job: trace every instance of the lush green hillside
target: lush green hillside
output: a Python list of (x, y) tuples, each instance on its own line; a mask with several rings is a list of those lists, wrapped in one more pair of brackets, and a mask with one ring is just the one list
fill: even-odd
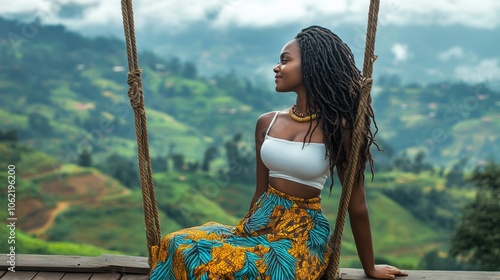
[[(141, 193), (139, 189), (128, 189), (115, 180), (92, 168), (85, 168), (74, 165), (52, 166), (55, 160), (46, 154), (37, 151), (17, 149), (20, 160), (17, 166), (18, 170), (26, 169), (26, 175), (22, 175), (17, 184), (24, 187), (17, 191), (19, 245), (23, 252), (50, 254), (77, 254), (79, 249), (85, 255), (92, 255), (109, 252), (136, 255), (146, 255), (145, 235)], [(249, 184), (226, 181), (213, 175), (188, 172), (171, 172), (157, 173), (155, 177), (159, 210), (163, 235), (184, 227), (199, 225), (209, 221), (216, 221), (233, 226), (246, 212), (254, 188)], [(420, 257), (428, 250), (445, 246), (444, 230), (430, 226), (416, 218), (406, 209), (383, 194), (383, 187), (374, 186), (368, 192), (372, 218), (374, 241), (380, 258), (391, 259), (408, 267), (416, 266)], [(346, 228), (343, 247), (343, 265), (358, 265), (351, 232)], [(339, 193), (337, 186), (329, 199), (327, 190), (324, 195), (324, 211), (333, 225)], [(0, 142), (0, 149), (8, 144)]]
[[(102, 254), (123, 254), (123, 252), (104, 249), (96, 246), (84, 244), (80, 242), (76, 243), (68, 242), (49, 242), (42, 239), (32, 237), (26, 234), (21, 231), (17, 231), (16, 236), (16, 254), (33, 254), (56, 255), (65, 255), (88, 256), (98, 256)], [(10, 252), (5, 241), (0, 246), (0, 251), (2, 254)], [(6, 236), (7, 232), (2, 228), (2, 236)]]
[[(41, 26), (36, 36), (27, 41), (0, 39), (0, 50), (5, 54), (0, 70), (0, 89), (2, 101), (0, 105), (0, 128), (16, 128), (20, 137), (32, 146), (51, 154), (64, 163), (75, 163), (74, 156), (84, 147), (89, 147), (98, 161), (115, 152), (131, 159), (134, 154), (134, 125), (133, 116), (126, 94), (126, 61), (123, 43), (113, 38), (86, 38), (66, 30), (60, 26)], [(174, 144), (176, 152), (193, 161), (202, 161), (204, 151), (215, 144), (221, 150), (223, 142), (240, 132), (250, 144), (256, 118), (263, 112), (288, 106), (293, 100), (293, 95), (279, 95), (250, 83), (232, 73), (207, 78), (198, 76), (197, 69), (204, 66), (181, 61), (174, 57), (164, 58), (145, 52), (140, 55), (148, 113), (152, 152), (156, 155), (167, 155)], [(500, 117), (498, 113), (500, 94), (482, 85), (452, 84), (444, 83), (426, 86), (412, 85), (407, 86), (385, 79), (376, 84), (374, 91), (374, 105), (382, 139), (397, 154), (405, 150), (414, 153), (422, 151), (435, 163), (448, 167), (461, 157), (470, 155), (474, 162), (500, 154), (499, 148)], [(1, 29), (21, 33), (21, 25), (13, 21), (0, 19)]]
[[(90, 147), (94, 155), (102, 158), (112, 151), (130, 158), (134, 152), (134, 127), (133, 114), (126, 95), (126, 61), (123, 43), (115, 39), (107, 38), (86, 39), (59, 26), (40, 27), (36, 36), (27, 42), (0, 39), (0, 48), (6, 59), (0, 66), (0, 89), (2, 101), (0, 107), (0, 128), (16, 128), (20, 137), (31, 145), (65, 160), (85, 146)], [(229, 74), (211, 78), (197, 77), (197, 65), (181, 62), (176, 58), (160, 58), (150, 53), (143, 53), (140, 58), (143, 71), (143, 81), (148, 112), (152, 151), (159, 155), (166, 155), (170, 144), (184, 143), (176, 146), (176, 152), (180, 152), (199, 162), (204, 150), (215, 142), (228, 138), (239, 131), (251, 136), (256, 117), (277, 104), (278, 96), (252, 85)], [(16, 22), (0, 19), (1, 30), (11, 30), (14, 34), (21, 26)]]
[[(85, 168), (74, 165), (65, 165), (53, 167), (54, 159), (43, 153), (21, 148), (16, 150), (16, 157), (20, 158), (15, 168), (21, 176), (16, 178), (16, 215), (18, 219), (16, 224), (20, 234), (19, 246), (23, 246), (23, 252), (39, 252), (56, 254), (59, 247), (69, 244), (68, 250), (62, 250), (60, 254), (74, 252), (77, 248), (76, 243), (87, 244), (135, 255), (144, 255), (146, 247), (141, 193), (139, 189), (129, 190), (116, 180), (105, 175), (93, 168)], [(234, 225), (238, 220), (227, 213), (217, 204), (202, 196), (196, 197), (196, 192), (184, 175), (171, 173), (158, 176), (157, 192), (163, 232), (170, 232), (189, 225), (199, 224), (211, 219)], [(86, 247), (82, 245), (82, 253), (88, 254), (102, 252), (108, 252), (94, 247)], [(46, 243), (28, 236), (24, 233), (57, 243)], [(4, 151), (9, 144), (0, 141), (0, 150)], [(2, 192), (0, 196), (2, 200), (7, 200), (6, 194)], [(7, 212), (3, 211), (1, 216), (5, 221)], [(0, 164), (5, 165), (6, 161), (2, 159)], [(2, 252), (6, 252), (6, 248), (2, 247)], [(1, 178), (7, 180), (2, 173)]]
[[(15, 163), (19, 171), (18, 194), (20, 238), (27, 240), (25, 249), (53, 253), (65, 242), (88, 244), (127, 254), (146, 255), (141, 195), (138, 178), (133, 114), (126, 96), (126, 72), (123, 42), (110, 38), (86, 38), (57, 26), (40, 27), (36, 36), (27, 41), (0, 40), (0, 51), (4, 54), (0, 69), (0, 163), (4, 166)], [(374, 88), (374, 105), (380, 131), (380, 143), (386, 153), (375, 153), (377, 179), (367, 187), (375, 247), (379, 258), (402, 264), (409, 268), (418, 266), (421, 257), (431, 250), (446, 251), (448, 237), (464, 204), (475, 196), (464, 180), (467, 168), (500, 153), (499, 93), (491, 91), (481, 85), (452, 84), (444, 83), (426, 86), (411, 85), (405, 86), (385, 81)], [(234, 224), (245, 214), (254, 191), (254, 162), (253, 131), (256, 118), (264, 112), (289, 106), (294, 96), (277, 95), (231, 73), (210, 77), (199, 77), (196, 70), (203, 65), (179, 61), (176, 57), (163, 58), (147, 52), (141, 54), (151, 151), (162, 229), (164, 233), (210, 221)], [(358, 265), (352, 238), (347, 227), (343, 249), (343, 265)], [(324, 191), (324, 211), (333, 225), (339, 188), (337, 183), (331, 198)], [(0, 29), (20, 33), (20, 24), (0, 18)]]
[(500, 94), (481, 84), (471, 85), (460, 83), (452, 84), (444, 83), (425, 86), (413, 85), (404, 87), (400, 85), (388, 85), (374, 89), (374, 106), (380, 130), (380, 135), (396, 152), (406, 150), (414, 154), (421, 151), (436, 165), (448, 166), (463, 157), (470, 156), (472, 161), (476, 162), (488, 158), (498, 158), (500, 151)]

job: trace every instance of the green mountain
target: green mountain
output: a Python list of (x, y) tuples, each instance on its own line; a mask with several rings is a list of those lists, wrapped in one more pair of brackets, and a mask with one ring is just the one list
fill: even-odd
[[(40, 26), (35, 37), (24, 38), (18, 22), (0, 19), (0, 30), (9, 30), (9, 36), (0, 38), (0, 50), (4, 55), (0, 65), (0, 150), (2, 167), (15, 163), (19, 171), (20, 230), (38, 241), (61, 246), (59, 242), (81, 243), (133, 255), (146, 255), (141, 195), (138, 178), (133, 114), (126, 93), (126, 61), (123, 41), (111, 38), (85, 38), (60, 26)], [(461, 208), (475, 193), (464, 182), (464, 167), (499, 154), (500, 119), (498, 114), (499, 94), (482, 85), (450, 84), (445, 82), (429, 86), (403, 85), (386, 77), (378, 82), (373, 92), (381, 145), (386, 153), (375, 153), (377, 173), (375, 182), (367, 185), (375, 247), (379, 258), (417, 268), (421, 257), (431, 250), (447, 251), (447, 239)], [(246, 213), (254, 188), (253, 130), (257, 117), (264, 112), (288, 107), (293, 101), (293, 96), (278, 95), (230, 72), (212, 77), (204, 77), (197, 74), (201, 65), (194, 62), (183, 62), (174, 57), (164, 58), (144, 51), (140, 56), (145, 95), (152, 160), (163, 234), (185, 227), (198, 225), (211, 220), (233, 225)], [(358, 265), (352, 238), (347, 227), (343, 247), (343, 265)], [(325, 213), (333, 225), (339, 193), (338, 183), (329, 199), (327, 189), (324, 195)], [(56, 253), (55, 249), (45, 249), (46, 253)]]
[[(111, 251), (136, 255), (146, 255), (146, 249), (141, 189), (129, 190), (118, 181), (94, 168), (68, 164), (59, 166), (55, 159), (43, 153), (10, 142), (0, 141), (0, 150), (5, 157), (0, 160), (3, 167), (11, 160), (17, 158), (15, 168), (18, 173), (15, 180), (15, 206), (16, 225), (18, 232), (17, 247), (23, 247), (21, 253), (77, 254), (80, 249), (82, 254), (95, 254)], [(237, 219), (229, 214), (216, 203), (203, 196), (196, 196), (196, 185), (184, 175), (171, 172), (167, 174), (159, 174), (155, 179), (157, 186), (158, 206), (161, 212), (162, 232), (170, 232), (191, 225), (200, 224), (210, 219), (230, 224), (236, 223)], [(0, 217), (6, 220), (8, 211), (3, 211)], [(0, 248), (2, 252), (7, 252), (6, 242)], [(7, 181), (7, 174), (1, 174), (0, 179)], [(0, 195), (2, 200), (8, 200), (5, 192)], [(196, 176), (200, 181), (203, 176)], [(1, 231), (7, 231), (6, 227)]]
[[(141, 190), (125, 188), (121, 183), (96, 169), (74, 165), (55, 165), (57, 161), (46, 154), (9, 142), (1, 141), (0, 146), (1, 154), (9, 156), (1, 160), (4, 165), (9, 159), (18, 158), (16, 169), (21, 173), (17, 180), (17, 208), (18, 226), (17, 246), (23, 249), (17, 253), (97, 255), (103, 253), (146, 255), (146, 245)], [(248, 209), (248, 199), (254, 191), (249, 184), (224, 182), (215, 177), (200, 173), (170, 171), (155, 173), (156, 190), (162, 234), (211, 221), (216, 221), (224, 224), (235, 225)], [(373, 185), (367, 193), (370, 202), (375, 245), (379, 255), (410, 267), (414, 267), (422, 255), (428, 250), (445, 246), (445, 229), (435, 228), (413, 216), (410, 211), (387, 197), (384, 193), (385, 186)], [(346, 228), (343, 246), (343, 266), (359, 265), (356, 261), (356, 253), (350, 231)], [(335, 188), (330, 199), (325, 191), (324, 211), (330, 221), (334, 221), (339, 193), (339, 188)], [(0, 251), (7, 252), (9, 248), (2, 246)], [(6, 219), (6, 214), (2, 213), (0, 218)], [(0, 198), (6, 199), (5, 194), (1, 193)], [(16, 149), (7, 149), (13, 145)]]
[[(112, 38), (85, 38), (60, 26), (40, 26), (34, 38), (23, 38), (21, 23), (0, 19), (1, 30), (9, 30), (8, 36), (0, 40), (0, 49), (4, 55), (0, 68), (0, 127), (5, 129), (16, 128), (21, 139), (67, 163), (73, 163), (76, 156), (85, 147), (91, 149), (94, 157), (102, 159), (114, 152), (130, 158), (135, 152), (133, 115), (127, 97), (125, 48), (123, 42)], [(230, 72), (212, 77), (201, 77), (197, 73), (201, 65), (191, 62), (181, 62), (177, 57), (163, 58), (149, 52), (142, 52), (140, 58), (150, 130), (151, 150), (154, 155), (166, 155), (173, 152), (182, 153), (189, 161), (201, 161), (205, 150), (212, 146), (222, 147), (221, 143), (242, 132), (243, 140), (251, 145), (255, 120), (263, 112), (288, 107), (293, 101), (293, 95), (276, 94)], [(461, 157), (471, 155), (474, 162), (500, 154), (498, 140), (500, 129), (498, 110), (500, 106), (500, 94), (481, 84), (474, 85), (441, 83), (427, 86), (401, 85), (397, 79), (383, 78), (374, 87), (374, 106), (382, 140), (397, 154), (403, 151), (415, 152), (421, 150), (434, 162), (448, 167)]]
[[(6, 58), (0, 66), (0, 90), (2, 100), (0, 110), (1, 128), (15, 128), (22, 140), (29, 141), (31, 145), (61, 158), (70, 158), (84, 146), (90, 147), (96, 156), (109, 154), (110, 149), (126, 156), (133, 156), (134, 121), (126, 92), (126, 60), (123, 42), (110, 38), (100, 38), (89, 39), (65, 30), (62, 26), (47, 26), (40, 29), (36, 36), (25, 41), (17, 37), (6, 38), (0, 41), (0, 49)], [(152, 152), (156, 154), (166, 154), (170, 144), (184, 143), (175, 147), (196, 160), (201, 160), (201, 155), (207, 147), (241, 131), (248, 135), (252, 134), (255, 120), (259, 114), (271, 109), (277, 99), (267, 92), (229, 74), (211, 78), (197, 77), (195, 64), (189, 62), (183, 63), (176, 58), (161, 59), (150, 53), (142, 53), (141, 65), (148, 112)], [(19, 23), (0, 19), (1, 30), (15, 30), (19, 28)]]
[(423, 152), (435, 165), (448, 166), (463, 157), (470, 157), (471, 162), (476, 162), (489, 158), (499, 159), (500, 151), (500, 112), (500, 93), (482, 84), (471, 85), (462, 83), (445, 83), (435, 84), (424, 87), (417, 85), (409, 85), (404, 87), (386, 80), (374, 91), (374, 107), (378, 120), (381, 138), (388, 142), (394, 151), (407, 151), (411, 153)]

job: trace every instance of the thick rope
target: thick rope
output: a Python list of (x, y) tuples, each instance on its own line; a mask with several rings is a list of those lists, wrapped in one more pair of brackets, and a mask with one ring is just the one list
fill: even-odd
[(151, 266), (152, 254), (152, 247), (160, 245), (160, 239), (161, 233), (152, 172), (151, 160), (149, 154), (148, 135), (147, 128), (146, 113), (144, 105), (144, 98), (141, 77), (141, 71), (139, 67), (135, 35), (133, 13), (132, 0), (121, 0), (123, 21), (125, 36), (129, 71), (127, 81), (129, 88), (127, 93), (129, 97), (131, 105), (134, 111), (136, 133), (138, 148), (138, 156), (143, 203), (148, 251), (148, 261)]
[(360, 163), (358, 159), (362, 145), (366, 142), (367, 133), (364, 129), (368, 118), (373, 112), (369, 112), (369, 105), (371, 102), (370, 94), (372, 85), (372, 78), (373, 64), (376, 58), (374, 54), (374, 49), (380, 0), (371, 0), (369, 9), (367, 33), (365, 51), (363, 70), (363, 76), (360, 102), (352, 135), (352, 143), (346, 175), (342, 189), (337, 217), (333, 234), (329, 241), (329, 247), (333, 250), (326, 273), (326, 279), (331, 280), (338, 279), (340, 274), (339, 267), (342, 234), (353, 186), (357, 181), (358, 174), (357, 170)]

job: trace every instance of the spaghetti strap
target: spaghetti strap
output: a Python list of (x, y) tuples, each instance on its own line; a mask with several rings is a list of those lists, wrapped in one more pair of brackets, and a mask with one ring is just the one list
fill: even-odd
[(266, 136), (268, 135), (270, 130), (272, 126), (276, 120), (279, 113), (279, 111), (276, 111), (276, 113), (271, 122), (266, 132)]

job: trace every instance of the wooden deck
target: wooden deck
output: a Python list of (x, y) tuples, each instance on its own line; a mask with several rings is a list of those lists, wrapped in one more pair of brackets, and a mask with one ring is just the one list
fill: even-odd
[[(104, 255), (97, 257), (66, 256), (44, 255), (16, 255), (16, 263), (15, 272), (6, 271), (10, 265), (7, 264), (8, 258), (6, 254), (0, 256), (0, 280), (144, 280), (149, 279), (149, 267), (147, 263), (147, 258), (143, 257)], [(459, 280), (463, 279), (476, 280), (500, 280), (500, 272), (473, 272), (451, 271), (426, 271), (408, 270), (409, 276), (403, 277), (397, 277), (397, 279), (414, 280), (420, 279), (431, 280), (435, 279), (444, 280)], [(363, 270), (346, 268), (341, 270), (341, 274), (343, 280), (352, 280), (371, 279), (364, 276)]]
[(102, 255), (98, 257), (66, 256), (44, 255), (16, 255), (16, 261), (15, 272), (8, 271), (9, 266), (7, 255), (3, 254), (0, 259), (0, 279), (3, 280), (145, 280), (149, 279), (149, 267), (147, 263), (147, 258), (143, 257), (122, 256), (110, 255)]
[[(413, 270), (404, 270), (410, 274), (404, 277), (396, 277), (396, 279), (413, 280), (421, 279), (430, 280), (466, 280), (464, 279), (473, 280), (500, 280), (500, 272), (483, 272), (471, 271), (467, 272), (463, 271), (435, 271)], [(353, 280), (368, 279), (372, 279), (365, 276), (362, 270), (358, 269), (341, 269), (342, 280)]]

